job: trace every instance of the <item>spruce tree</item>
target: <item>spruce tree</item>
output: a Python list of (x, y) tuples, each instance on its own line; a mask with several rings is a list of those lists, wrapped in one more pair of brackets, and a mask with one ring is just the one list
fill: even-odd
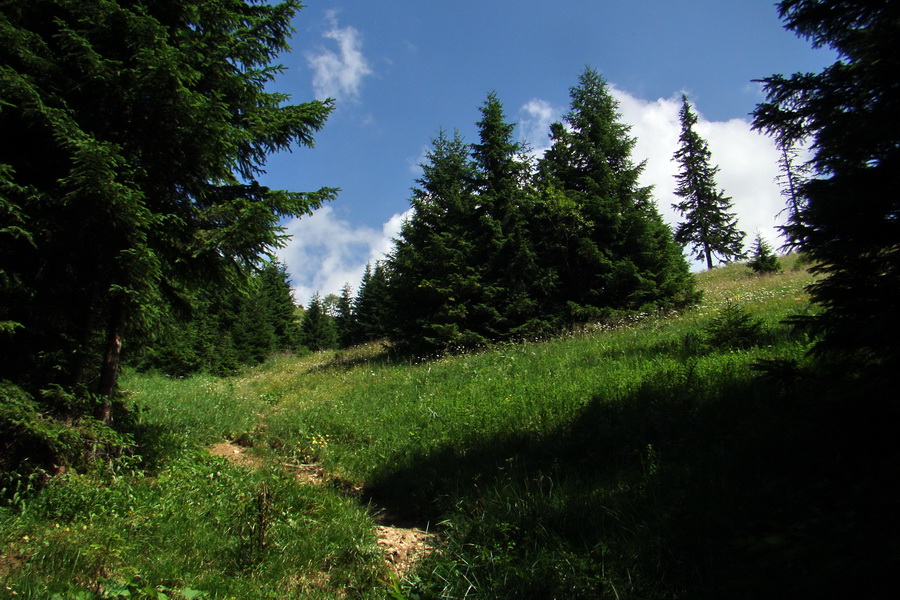
[(836, 354), (882, 370), (889, 377), (893, 377), (900, 360), (900, 246), (900, 131), (896, 126), (900, 95), (900, 55), (896, 49), (900, 31), (900, 5), (895, 2), (871, 2), (860, 0), (784, 0), (777, 5), (786, 26), (818, 47), (829, 47), (837, 53), (839, 60), (819, 73), (799, 73), (791, 76), (775, 75), (762, 80), (768, 99), (754, 111), (754, 125), (780, 139), (812, 139), (811, 177), (798, 187), (803, 201), (784, 228), (790, 242), (813, 260), (813, 271), (822, 276), (809, 288), (812, 299), (823, 308), (817, 315), (798, 319), (815, 328), (822, 336), (816, 347), (820, 355)]
[(757, 233), (751, 252), (751, 258), (748, 262), (748, 265), (753, 272), (759, 274), (769, 274), (778, 272), (781, 268), (777, 255), (773, 251), (770, 245), (762, 238), (761, 234)]
[(477, 333), (493, 341), (539, 334), (546, 326), (537, 296), (545, 278), (539, 271), (528, 222), (533, 196), (531, 183), (532, 167), (524, 152), (524, 146), (513, 139), (514, 125), (506, 121), (503, 106), (495, 94), (491, 92), (480, 109), (482, 117), (478, 124), (480, 142), (473, 144), (471, 152), (476, 172), (475, 187), (477, 198), (475, 213), (478, 219), (472, 240), (475, 246), (475, 255), (469, 258), (484, 266), (482, 283), (483, 297), (469, 316), (468, 327)]
[(368, 263), (360, 284), (360, 288), (354, 306), (354, 313), (360, 337), (360, 341), (367, 342), (381, 339), (388, 335), (389, 311), (389, 299), (388, 266), (383, 261), (377, 261), (373, 270)]
[[(477, 306), (483, 303), (483, 284), (484, 258), (477, 256), (481, 240), (475, 237), (479, 229), (478, 198), (475, 193), (476, 172), (469, 155), (469, 147), (456, 132), (451, 138), (441, 130), (428, 153), (411, 200), (413, 211), (408, 221), (403, 224), (393, 252), (388, 261), (391, 275), (386, 297), (390, 339), (397, 345), (418, 352), (442, 351), (452, 347), (478, 345), (486, 342), (482, 332), (474, 329), (470, 320)], [(360, 289), (357, 310), (362, 327), (366, 329), (366, 314), (374, 303), (371, 274), (367, 272)]]
[(240, 297), (239, 304), (240, 308), (232, 330), (232, 337), (239, 362), (243, 364), (257, 364), (263, 362), (275, 350), (277, 339), (270, 306), (265, 296), (260, 293), (260, 284), (259, 280), (253, 280), (246, 295)]
[(70, 390), (87, 390), (107, 398), (97, 416), (108, 422), (123, 344), (140, 329), (151, 329), (167, 304), (189, 296), (189, 290), (214, 278), (221, 282), (243, 278), (243, 265), (254, 263), (282, 242), (281, 218), (305, 214), (335, 194), (330, 188), (308, 193), (272, 190), (257, 182), (270, 152), (310, 144), (332, 108), (328, 102), (289, 104), (287, 96), (266, 90), (281, 68), (271, 63), (285, 49), (299, 2), (169, 0), (165, 2), (33, 0), (0, 3), (0, 132), (0, 209), (12, 222), (0, 230), (0, 285), (7, 291), (0, 319), (0, 376), (35, 392), (56, 384)]
[(675, 194), (683, 199), (672, 206), (685, 218), (675, 230), (675, 239), (685, 247), (690, 246), (697, 259), (705, 259), (708, 270), (712, 269), (714, 257), (725, 262), (742, 258), (744, 232), (738, 230), (736, 216), (731, 211), (733, 207), (731, 201), (716, 184), (715, 176), (719, 169), (710, 163), (711, 155), (706, 141), (693, 129), (698, 120), (685, 94), (679, 115), (681, 124), (680, 145), (674, 156), (680, 166), (679, 172), (676, 176), (678, 183)]
[(301, 326), (301, 338), (304, 345), (310, 350), (315, 351), (336, 348), (338, 343), (337, 333), (333, 318), (327, 313), (325, 305), (320, 295), (316, 293), (309, 302)]
[(776, 142), (779, 153), (778, 165), (780, 173), (776, 178), (782, 195), (785, 199), (789, 222), (796, 220), (804, 203), (802, 189), (810, 174), (810, 166), (800, 159), (799, 142), (786, 135), (777, 137)]
[(637, 182), (645, 164), (635, 164), (630, 156), (636, 140), (628, 135), (630, 127), (620, 122), (616, 103), (602, 77), (593, 69), (586, 69), (579, 78), (579, 84), (571, 89), (571, 106), (563, 122), (551, 126), (552, 145), (539, 164), (542, 194), (540, 225), (536, 232), (542, 259), (555, 274), (554, 310), (573, 320), (595, 319), (611, 309), (636, 308), (646, 305), (687, 304), (695, 298), (694, 282), (680, 250), (658, 212), (651, 196), (652, 189)]
[(294, 302), (288, 274), (285, 265), (274, 259), (265, 264), (263, 268), (255, 277), (259, 281), (258, 292), (261, 297), (270, 321), (274, 336), (273, 345), (274, 349), (288, 351), (296, 350), (299, 346), (300, 331), (298, 322), (295, 316), (296, 306)]
[(337, 332), (339, 347), (347, 347), (356, 343), (358, 338), (357, 327), (357, 323), (353, 311), (353, 297), (351, 284), (347, 283), (342, 288), (341, 293), (337, 300), (335, 307), (335, 326)]

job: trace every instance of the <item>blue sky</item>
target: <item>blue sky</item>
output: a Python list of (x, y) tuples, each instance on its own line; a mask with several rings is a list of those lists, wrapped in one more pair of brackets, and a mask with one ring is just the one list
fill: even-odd
[(265, 185), (304, 192), (326, 186), (342, 188), (338, 199), (310, 217), (285, 223), (293, 239), (279, 253), (292, 278), (296, 299), (304, 304), (314, 292), (337, 293), (345, 282), (356, 287), (366, 263), (383, 257), (404, 216), (420, 163), (438, 129), (459, 130), (467, 141), (477, 141), (478, 108), (491, 90), (497, 93), (511, 122), (518, 123), (517, 135), (538, 152), (547, 145), (548, 125), (568, 109), (569, 91), (586, 65), (604, 74), (620, 104), (622, 118), (638, 139), (633, 159), (648, 161), (643, 183), (653, 185), (660, 210), (671, 224), (678, 218), (671, 210), (677, 165), (670, 160), (677, 146), (679, 97), (686, 92), (700, 115), (698, 130), (709, 142), (714, 162), (721, 168), (717, 182), (734, 201), (741, 227), (751, 238), (758, 231), (776, 244), (776, 215), (784, 205), (775, 184), (777, 154), (771, 140), (750, 131), (750, 113), (764, 95), (752, 80), (776, 73), (817, 71), (834, 59), (828, 51), (815, 49), (783, 28), (773, 3), (762, 0), (542, 0), (461, 0), (434, 2), (419, 0), (310, 0), (296, 18), (291, 52), (280, 58), (287, 69), (271, 88), (291, 94), (295, 102), (327, 97), (336, 98), (336, 108), (312, 148), (270, 156)]

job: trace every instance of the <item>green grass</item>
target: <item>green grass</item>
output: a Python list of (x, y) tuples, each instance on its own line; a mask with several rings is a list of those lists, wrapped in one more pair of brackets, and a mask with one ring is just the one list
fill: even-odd
[[(862, 394), (859, 381), (842, 388), (827, 380), (766, 379), (753, 368), (759, 359), (801, 359), (810, 342), (780, 323), (786, 316), (810, 310), (803, 289), (811, 277), (789, 256), (782, 274), (759, 277), (738, 265), (700, 274), (703, 304), (678, 316), (634, 315), (614, 325), (430, 361), (397, 361), (378, 345), (301, 357), (279, 356), (232, 379), (197, 377), (181, 380), (130, 374), (124, 382), (129, 402), (141, 407), (137, 429), (145, 455), (144, 469), (125, 476), (66, 474), (24, 505), (0, 509), (3, 584), (23, 597), (39, 598), (47, 589), (75, 599), (78, 589), (111, 598), (116, 584), (136, 594), (148, 586), (176, 598), (181, 590), (202, 590), (214, 598), (385, 598), (390, 586), (374, 538), (367, 503), (439, 531), (441, 546), (401, 583), (408, 598), (813, 598), (880, 591), (897, 562), (898, 547), (884, 531), (897, 531), (895, 450), (891, 441), (896, 415), (889, 402)], [(710, 342), (709, 326), (729, 308), (761, 323), (748, 348)], [(224, 438), (248, 444), (269, 467), (252, 471), (206, 455), (202, 449)], [(346, 485), (314, 487), (296, 482), (279, 463), (317, 462)]]

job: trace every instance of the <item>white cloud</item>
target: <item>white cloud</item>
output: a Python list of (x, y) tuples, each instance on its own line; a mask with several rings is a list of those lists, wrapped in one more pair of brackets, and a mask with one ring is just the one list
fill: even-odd
[(529, 146), (529, 153), (535, 158), (540, 158), (551, 145), (549, 137), (549, 128), (552, 123), (560, 120), (563, 110), (552, 106), (548, 101), (541, 99), (532, 99), (520, 108), (520, 117), (518, 125), (520, 138)]
[(308, 53), (307, 58), (308, 63), (313, 70), (313, 85), (316, 98), (357, 99), (362, 81), (365, 76), (373, 73), (361, 51), (361, 37), (358, 30), (350, 26), (342, 28), (338, 27), (335, 11), (330, 11), (325, 15), (330, 27), (322, 36), (337, 43), (337, 52), (322, 46), (317, 53)]
[(434, 147), (422, 145), (418, 156), (406, 158), (409, 168), (409, 172), (414, 175), (416, 179), (421, 178), (423, 174), (422, 164), (428, 164), (428, 154)]
[[(773, 140), (752, 130), (750, 121), (743, 119), (732, 119), (728, 121), (708, 121), (699, 112), (696, 132), (708, 142), (711, 153), (711, 162), (720, 168), (716, 178), (718, 185), (732, 200), (740, 229), (746, 232), (745, 248), (749, 248), (757, 231), (776, 247), (781, 245), (776, 227), (783, 222), (777, 215), (784, 209), (784, 200), (776, 183), (778, 152)], [(674, 194), (678, 166), (672, 157), (677, 150), (680, 125), (678, 114), (681, 104), (680, 95), (648, 101), (633, 96), (612, 86), (611, 93), (620, 103), (619, 109), (624, 123), (632, 124), (631, 135), (638, 138), (632, 157), (637, 161), (647, 159), (646, 167), (640, 183), (654, 186), (654, 194), (660, 210), (667, 222), (674, 226), (681, 218), (670, 206), (679, 199)]]
[(323, 295), (338, 294), (347, 282), (356, 290), (364, 272), (366, 264), (382, 260), (391, 249), (407, 213), (394, 215), (378, 229), (353, 224), (338, 217), (331, 206), (325, 206), (310, 216), (291, 220), (284, 226), (291, 237), (286, 246), (278, 251), (278, 257), (286, 266), (292, 280), (295, 300), (305, 305), (316, 291)]

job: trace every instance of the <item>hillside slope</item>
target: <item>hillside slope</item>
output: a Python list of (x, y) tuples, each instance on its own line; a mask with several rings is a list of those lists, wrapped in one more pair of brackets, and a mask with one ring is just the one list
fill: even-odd
[[(897, 560), (896, 450), (890, 441), (897, 414), (887, 401), (866, 393), (865, 382), (845, 384), (794, 368), (810, 342), (781, 323), (788, 315), (809, 310), (802, 287), (811, 280), (795, 257), (787, 257), (783, 274), (757, 277), (740, 264), (699, 274), (704, 300), (698, 308), (678, 315), (634, 315), (557, 338), (505, 345), (487, 351), (426, 361), (397, 361), (377, 345), (300, 357), (280, 356), (233, 379), (198, 377), (181, 380), (134, 374), (125, 381), (131, 403), (141, 408), (135, 428), (143, 453), (130, 464), (114, 461), (107, 472), (59, 475), (40, 493), (25, 496), (0, 510), (0, 578), (17, 597), (111, 598), (124, 589), (134, 597), (194, 597), (202, 591), (212, 598), (542, 598), (818, 598), (844, 595), (872, 596), (887, 586)], [(384, 519), (436, 532), (436, 550), (393, 584), (374, 529), (379, 512)], [(225, 441), (238, 445), (255, 468), (208, 454), (206, 448)], [(327, 485), (312, 485), (295, 474), (313, 469)], [(764, 376), (753, 366), (767, 360), (779, 369)]]

